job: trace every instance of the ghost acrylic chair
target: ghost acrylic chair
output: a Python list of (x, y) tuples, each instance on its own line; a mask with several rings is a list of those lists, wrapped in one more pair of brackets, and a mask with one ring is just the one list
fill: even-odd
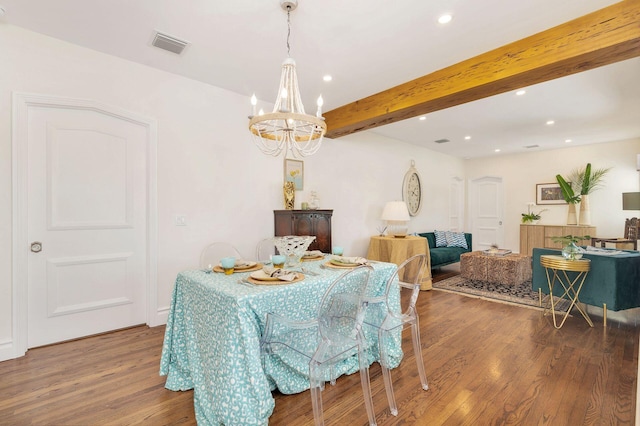
[(276, 249), (275, 244), (273, 238), (267, 238), (258, 242), (256, 249), (255, 261), (265, 264), (269, 263), (271, 260), (271, 255), (276, 254)]
[[(428, 390), (428, 384), (424, 367), (421, 349), (419, 320), (416, 308), (416, 304), (420, 289), (420, 281), (426, 261), (426, 254), (418, 254), (404, 261), (387, 282), (385, 296), (378, 298), (369, 298), (368, 303), (370, 310), (379, 309), (386, 312), (381, 323), (372, 323), (368, 321), (364, 324), (378, 330), (378, 344), (381, 367), (391, 414), (397, 417), (398, 411), (394, 395), (390, 369), (392, 358), (388, 351), (390, 339), (402, 339), (402, 329), (410, 327), (415, 358), (422, 388)], [(399, 307), (391, 301), (398, 299), (390, 297), (394, 291), (398, 291), (398, 286), (401, 294)]]
[(315, 426), (324, 425), (322, 394), (326, 380), (335, 385), (337, 366), (349, 358), (357, 355), (365, 405), (370, 425), (376, 425), (371, 394), (368, 363), (365, 351), (365, 342), (362, 328), (366, 305), (366, 294), (369, 294), (371, 266), (361, 266), (345, 272), (335, 279), (325, 292), (320, 303), (316, 318), (308, 321), (294, 321), (279, 315), (271, 313), (267, 314), (264, 334), (261, 340), (261, 350), (264, 364), (266, 357), (295, 358), (308, 362), (308, 372)]
[(233, 257), (237, 259), (243, 259), (242, 255), (238, 251), (232, 244), (224, 242), (216, 242), (207, 246), (201, 253), (199, 265), (200, 269), (210, 269), (219, 264), (221, 258), (226, 257)]

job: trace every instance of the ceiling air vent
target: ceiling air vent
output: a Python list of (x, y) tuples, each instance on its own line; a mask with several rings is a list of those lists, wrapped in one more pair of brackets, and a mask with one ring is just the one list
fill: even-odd
[(450, 142), (450, 140), (446, 139), (438, 139), (440, 140), (435, 140), (435, 144), (436, 143), (440, 144)]
[(178, 54), (181, 54), (189, 42), (185, 41), (169, 35), (156, 31), (155, 35), (152, 42), (152, 45), (159, 48)]
[(539, 148), (539, 145), (535, 144), (536, 145), (530, 145), (524, 147), (527, 149)]

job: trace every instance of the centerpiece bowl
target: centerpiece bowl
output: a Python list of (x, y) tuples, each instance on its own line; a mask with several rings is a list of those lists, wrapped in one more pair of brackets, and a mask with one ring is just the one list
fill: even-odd
[(274, 244), (278, 250), (279, 253), (284, 255), (287, 257), (286, 266), (293, 267), (300, 265), (302, 257), (309, 246), (316, 238), (315, 236), (282, 236), (274, 238)]

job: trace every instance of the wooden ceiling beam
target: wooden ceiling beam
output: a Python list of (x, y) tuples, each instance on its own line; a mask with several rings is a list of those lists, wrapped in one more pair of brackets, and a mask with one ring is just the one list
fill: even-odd
[(625, 0), (608, 7), (440, 70), (330, 111), (324, 114), (328, 129), (326, 137), (334, 138), (373, 128), (524, 87), (635, 57), (640, 56), (640, 0)]

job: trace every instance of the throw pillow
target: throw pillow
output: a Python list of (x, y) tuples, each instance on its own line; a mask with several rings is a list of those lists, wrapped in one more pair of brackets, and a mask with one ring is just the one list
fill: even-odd
[(434, 230), (436, 247), (447, 247), (447, 240), (445, 231), (440, 231)]
[(468, 248), (464, 233), (460, 233), (447, 231), (445, 235), (448, 247), (460, 247), (465, 249), (469, 249)]

